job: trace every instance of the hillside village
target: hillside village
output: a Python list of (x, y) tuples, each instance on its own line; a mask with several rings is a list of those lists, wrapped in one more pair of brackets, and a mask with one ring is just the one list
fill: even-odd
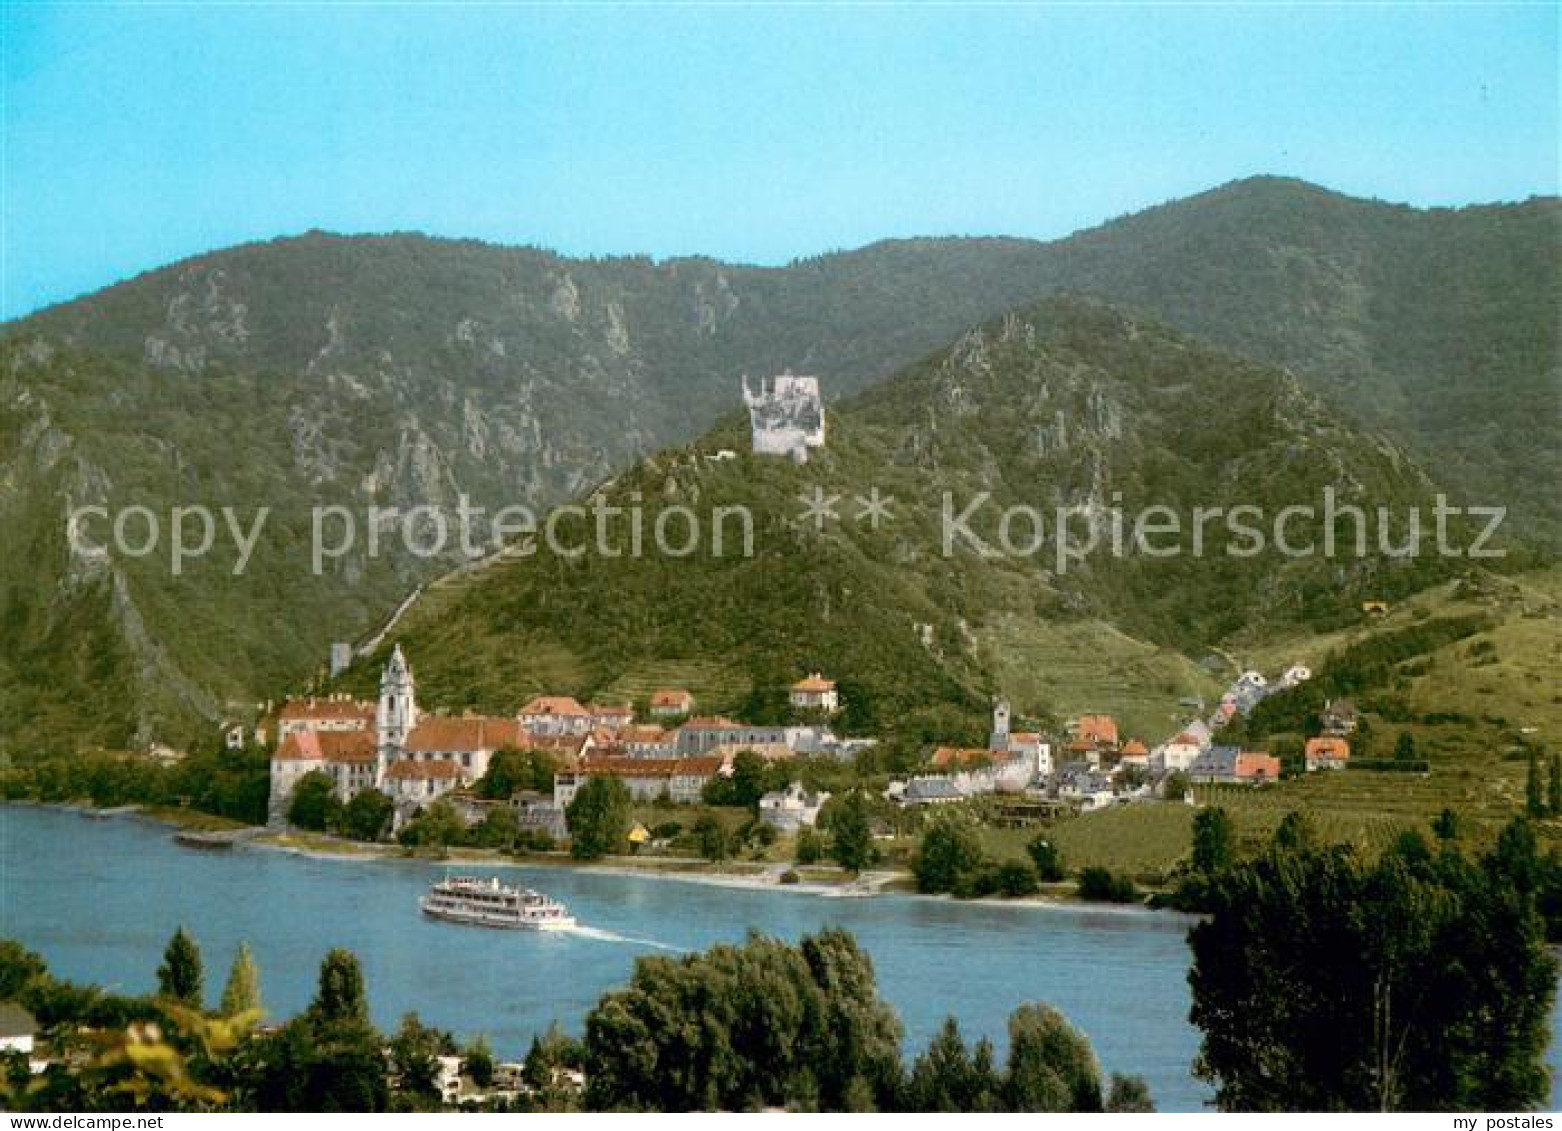
[[(285, 826), (299, 786), (309, 775), (323, 775), (342, 805), (372, 788), (390, 801), (393, 834), (442, 801), (474, 828), (499, 804), (512, 809), (517, 828), (558, 840), (568, 837), (566, 809), (591, 778), (616, 778), (636, 803), (701, 804), (716, 780), (732, 777), (740, 754), (751, 754), (772, 770), (796, 759), (819, 758), (850, 764), (880, 738), (837, 734), (843, 706), (836, 678), (819, 671), (805, 672), (786, 690), (791, 719), (776, 726), (702, 713), (694, 694), (680, 686), (656, 689), (640, 703), (581, 701), (566, 694), (538, 694), (504, 716), (452, 715), (419, 704), (413, 668), (398, 642), (383, 668), (376, 702), (339, 695), (288, 700), (275, 714), (268, 813), (272, 826)], [(1052, 730), (1018, 729), (1008, 700), (993, 701), (988, 742), (982, 747), (937, 746), (915, 773), (892, 777), (881, 796), (899, 809), (923, 809), (992, 796), (1002, 801), (1007, 820), (1021, 821), (1150, 801), (1191, 801), (1190, 784), (1261, 786), (1281, 779), (1280, 758), (1219, 741), (1221, 733), (1271, 695), (1311, 680), (1311, 669), (1295, 663), (1272, 681), (1255, 669), (1241, 673), (1210, 712), (1199, 699), (1185, 702), (1191, 713), (1174, 732), (1153, 742), (1124, 734), (1111, 714), (1085, 713)], [(752, 452), (802, 462), (825, 444), (826, 414), (818, 378), (786, 373), (741, 391), (750, 416)], [(815, 824), (829, 796), (794, 781), (757, 799), (758, 819), (781, 833)], [(527, 788), (502, 798), (476, 789), (501, 751), (541, 753), (553, 768), (551, 789)], [(1326, 710), (1321, 735), (1307, 740), (1303, 764), (1308, 772), (1346, 767), (1355, 708), (1342, 700)], [(236, 727), (228, 736), (229, 746), (267, 742), (267, 723), (250, 735)], [(333, 675), (347, 666), (352, 652), (342, 645), (331, 654)]]
[[(398, 643), (383, 670), (377, 702), (340, 695), (289, 700), (252, 737), (263, 742), (273, 724), (277, 743), (271, 760), (269, 813), (273, 825), (284, 825), (299, 783), (309, 774), (324, 774), (342, 803), (371, 788), (384, 794), (395, 807), (391, 830), (399, 829), (442, 799), (474, 826), (495, 803), (512, 806), (520, 828), (566, 837), (565, 811), (581, 787), (594, 776), (617, 779), (636, 802), (693, 805), (703, 800), (713, 780), (732, 776), (738, 755), (748, 752), (773, 767), (804, 757), (849, 762), (876, 743), (875, 737), (840, 737), (831, 724), (843, 707), (835, 679), (812, 671), (790, 686), (787, 698), (795, 720), (785, 725), (760, 725), (699, 713), (696, 698), (684, 688), (660, 688), (641, 704), (582, 702), (568, 695), (536, 695), (507, 716), (449, 715), (419, 706), (413, 668)], [(1190, 796), (1178, 783), (1261, 785), (1279, 780), (1282, 766), (1276, 756), (1218, 742), (1221, 730), (1267, 695), (1311, 678), (1307, 668), (1293, 667), (1272, 683), (1256, 671), (1244, 672), (1208, 718), (1196, 718), (1154, 745), (1123, 735), (1111, 715), (1087, 714), (1071, 720), (1057, 733), (1013, 729), (1009, 703), (996, 701), (986, 747), (942, 746), (930, 751), (923, 771), (889, 781), (883, 797), (901, 808), (934, 807), (992, 794), (1033, 813), (1088, 812), (1112, 806)], [(544, 752), (555, 767), (551, 793), (518, 789), (506, 802), (473, 792), (500, 751)], [(785, 833), (814, 824), (826, 799), (796, 783), (759, 799), (760, 819)], [(1344, 768), (1355, 709), (1343, 701), (1330, 707), (1323, 735), (1307, 742), (1307, 771)], [(239, 730), (228, 737), (236, 745), (248, 737)]]

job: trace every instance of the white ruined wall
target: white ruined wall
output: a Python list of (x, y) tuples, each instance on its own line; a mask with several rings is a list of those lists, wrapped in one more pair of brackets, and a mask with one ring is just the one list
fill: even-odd
[(758, 391), (751, 390), (746, 376), (743, 381), (744, 401), (750, 412), (753, 450), (756, 454), (786, 455), (799, 462), (806, 462), (808, 449), (822, 447), (825, 441), (825, 423), (818, 378), (787, 373), (760, 382)]

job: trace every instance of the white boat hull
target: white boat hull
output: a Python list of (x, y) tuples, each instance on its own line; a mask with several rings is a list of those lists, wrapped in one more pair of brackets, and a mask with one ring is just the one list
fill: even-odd
[(556, 916), (532, 919), (503, 915), (488, 914), (478, 910), (456, 909), (432, 905), (427, 899), (419, 901), (423, 912), (433, 918), (461, 924), (501, 929), (544, 931), (556, 931), (569, 930), (576, 927), (576, 920), (571, 916)]

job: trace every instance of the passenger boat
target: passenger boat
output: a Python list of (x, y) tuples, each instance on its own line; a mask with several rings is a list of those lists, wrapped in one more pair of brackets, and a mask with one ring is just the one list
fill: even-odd
[(420, 901), (421, 909), (429, 916), (457, 923), (498, 928), (538, 930), (567, 930), (576, 926), (576, 921), (562, 903), (534, 890), (501, 884), (497, 878), (484, 879), (468, 876), (447, 878), (433, 884)]

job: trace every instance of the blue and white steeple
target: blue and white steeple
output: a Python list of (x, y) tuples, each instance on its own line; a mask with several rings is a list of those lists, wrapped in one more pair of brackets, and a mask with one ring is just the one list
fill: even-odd
[(394, 649), (382, 676), (377, 714), (377, 735), (380, 758), (382, 766), (398, 754), (417, 721), (414, 677), (398, 643)]

